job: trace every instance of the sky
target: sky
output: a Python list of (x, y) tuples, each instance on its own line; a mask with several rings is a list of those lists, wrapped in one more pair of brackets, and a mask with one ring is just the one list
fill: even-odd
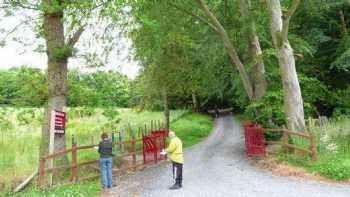
[[(38, 17), (35, 13), (24, 11), (18, 11), (14, 16), (0, 17), (0, 41), (6, 37), (6, 43), (4, 46), (0, 46), (0, 69), (7, 69), (13, 67), (19, 67), (24, 65), (30, 67), (46, 69), (47, 65), (47, 57), (45, 53), (39, 52), (35, 52), (35, 50), (39, 45), (44, 46), (45, 42), (42, 38), (38, 38), (34, 32), (35, 26), (29, 25), (34, 23), (18, 26), (23, 20), (30, 18), (34, 19)], [(119, 39), (113, 43), (117, 44), (106, 61), (105, 67), (97, 68), (100, 70), (116, 70), (126, 75), (132, 79), (137, 76), (139, 68), (138, 63), (132, 59), (130, 55), (132, 52), (132, 41), (124, 36), (118, 37), (119, 32), (111, 32), (116, 34), (116, 39)], [(94, 24), (90, 26), (82, 35), (76, 46), (76, 48), (80, 51), (80, 55), (86, 52), (96, 52), (102, 56), (102, 51), (103, 43), (97, 40), (92, 40), (92, 33), (99, 30), (102, 31), (106, 26), (106, 21), (99, 21), (97, 26)], [(82, 71), (94, 71), (96, 68), (91, 69), (86, 67), (86, 62), (81, 58), (69, 58), (68, 69), (77, 68)], [(18, 27), (13, 33), (6, 36), (9, 31), (13, 30), (17, 25)], [(15, 41), (12, 39), (20, 39)]]

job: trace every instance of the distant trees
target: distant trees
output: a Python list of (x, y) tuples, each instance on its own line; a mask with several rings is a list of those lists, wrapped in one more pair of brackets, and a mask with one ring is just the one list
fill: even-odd
[[(82, 73), (77, 70), (68, 71), (67, 83), (67, 106), (70, 107), (82, 106), (95, 107), (107, 107), (111, 106), (122, 107), (128, 107), (130, 104), (130, 81), (126, 76), (115, 71), (100, 71), (92, 73)], [(43, 70), (26, 67), (20, 67), (7, 70), (0, 70), (0, 105), (5, 105), (23, 107), (43, 107), (47, 101), (48, 97), (48, 91), (46, 83), (47, 79), (45, 73)]]

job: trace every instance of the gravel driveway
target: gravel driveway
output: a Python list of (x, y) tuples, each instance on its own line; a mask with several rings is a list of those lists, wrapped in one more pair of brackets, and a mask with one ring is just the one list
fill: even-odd
[(156, 197), (258, 197), (350, 197), (350, 185), (340, 184), (328, 184), (309, 181), (298, 180), (294, 178), (274, 176), (268, 172), (259, 170), (249, 164), (249, 162), (244, 153), (244, 145), (243, 132), (240, 123), (231, 116), (226, 116), (215, 119), (214, 129), (208, 138), (199, 144), (185, 150), (185, 158), (183, 188), (175, 191), (167, 189), (173, 184), (172, 177), (172, 171), (169, 162), (164, 162), (154, 166), (149, 167), (138, 173), (126, 178), (120, 180), (116, 180), (118, 186), (101, 196), (116, 196), (131, 197), (135, 196)]

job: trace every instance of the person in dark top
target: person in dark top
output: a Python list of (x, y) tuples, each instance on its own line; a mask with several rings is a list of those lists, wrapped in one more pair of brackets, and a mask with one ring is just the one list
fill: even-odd
[(218, 118), (219, 116), (219, 110), (217, 106), (216, 104), (214, 110), (215, 118)]
[(101, 136), (101, 140), (98, 147), (98, 151), (100, 156), (100, 163), (101, 177), (102, 185), (103, 189), (110, 188), (112, 187), (112, 156), (113, 158), (112, 149), (112, 142), (109, 140), (108, 135), (107, 133), (103, 133)]

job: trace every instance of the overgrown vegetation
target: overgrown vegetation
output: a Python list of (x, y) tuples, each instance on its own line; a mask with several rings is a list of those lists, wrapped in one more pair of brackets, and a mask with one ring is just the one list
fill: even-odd
[[(281, 160), (287, 160), (290, 164), (302, 167), (309, 171), (318, 173), (322, 176), (332, 179), (337, 180), (348, 180), (350, 177), (350, 144), (349, 140), (350, 136), (350, 117), (339, 117), (331, 120), (326, 121), (320, 126), (316, 126), (313, 130), (316, 134), (317, 142), (317, 146), (319, 161), (312, 163), (309, 157), (298, 156), (292, 155), (286, 155), (281, 153), (278, 157)], [(299, 140), (294, 138), (293, 141), (297, 144), (304, 144)]]

